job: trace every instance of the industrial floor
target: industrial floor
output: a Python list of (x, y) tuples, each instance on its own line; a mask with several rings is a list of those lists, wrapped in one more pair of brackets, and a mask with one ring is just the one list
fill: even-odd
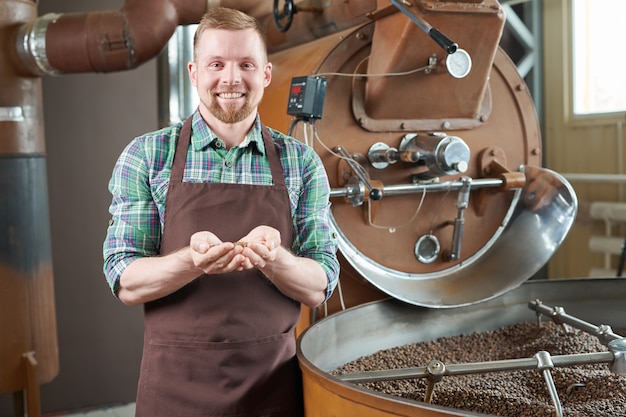
[(73, 412), (69, 414), (56, 414), (45, 415), (45, 417), (134, 417), (135, 411), (135, 406), (134, 402), (129, 404), (123, 405), (98, 409), (90, 410), (82, 412)]

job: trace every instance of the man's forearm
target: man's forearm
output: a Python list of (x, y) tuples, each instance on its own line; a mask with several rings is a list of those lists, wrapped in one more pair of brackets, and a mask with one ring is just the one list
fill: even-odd
[(158, 299), (171, 294), (201, 275), (202, 271), (194, 266), (190, 253), (190, 249), (188, 247), (164, 256), (141, 258), (134, 261), (125, 269), (120, 279), (120, 287), (117, 295), (121, 301), (128, 305), (135, 305)]
[(312, 308), (316, 307), (322, 303), (325, 299), (328, 280), (325, 272), (319, 263), (311, 259), (294, 255), (286, 249), (281, 247), (274, 262), (270, 262), (260, 269), (274, 284), (283, 294), (300, 302)]

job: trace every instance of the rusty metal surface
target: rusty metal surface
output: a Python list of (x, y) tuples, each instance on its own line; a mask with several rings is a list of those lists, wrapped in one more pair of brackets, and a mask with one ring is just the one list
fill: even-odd
[(294, 14), (294, 23), (289, 31), (281, 32), (277, 29), (271, 11), (271, 4), (267, 2), (242, 1), (170, 0), (147, 1), (143, 0), (127, 0), (119, 10), (111, 10), (81, 13), (51, 14), (24, 23), (20, 36), (24, 38), (31, 38), (30, 42), (19, 42), (22, 70), (32, 75), (40, 75), (91, 72), (110, 72), (132, 69), (144, 63), (157, 55), (173, 34), (177, 26), (198, 23), (207, 8), (219, 6), (233, 7), (257, 17), (265, 31), (270, 51), (278, 51), (331, 34), (370, 20), (369, 14), (375, 10), (376, 6), (373, 0), (354, 2), (332, 2), (322, 5), (317, 2), (302, 2), (297, 5), (301, 11)]
[[(387, 18), (376, 21), (369, 58), (367, 72), (371, 74), (399, 73), (426, 65), (430, 57), (437, 56), (438, 67), (430, 76), (376, 77), (367, 80), (365, 98), (365, 112), (374, 120), (394, 119), (417, 120), (475, 119), (479, 123), (489, 117), (489, 109), (484, 104), (488, 78), (504, 25), (504, 13), (498, 8), (491, 8), (487, 3), (472, 7), (420, 8), (428, 23), (442, 32), (470, 54), (474, 63), (467, 78), (453, 80), (445, 71), (444, 62), (448, 54), (423, 31), (402, 13), (397, 13)], [(398, 92), (404, 95), (411, 91), (412, 98), (399, 99)], [(423, 130), (442, 129), (442, 123)], [(455, 125), (444, 130), (456, 130)]]
[(276, 52), (327, 36), (356, 26), (371, 21), (373, 16), (369, 15), (377, 10), (376, 0), (362, 0), (360, 1), (335, 1), (329, 2), (311, 1), (297, 2), (297, 7), (303, 9), (309, 9), (309, 11), (296, 12), (293, 17), (293, 23), (288, 31), (282, 33), (277, 29), (271, 12), (257, 16), (265, 30), (270, 53)]
[[(108, 72), (132, 69), (156, 56), (171, 37), (178, 25), (197, 23), (207, 8), (206, 1), (161, 0), (157, 1), (127, 0), (120, 10), (46, 15), (25, 25), (24, 36), (34, 39), (29, 45), (22, 45), (25, 50), (21, 51), (26, 68), (36, 75), (87, 72)], [(44, 57), (45, 65), (34, 65), (27, 57), (37, 55)]]
[(51, 258), (48, 210), (41, 88), (41, 80), (22, 74), (17, 63), (17, 54), (12, 47), (16, 40), (16, 30), (19, 25), (36, 17), (36, 3), (20, 1), (1, 1), (0, 6), (0, 242), (0, 362), (0, 392), (15, 392), (25, 388), (27, 381), (23, 355), (33, 352), (38, 364), (35, 376), (39, 382), (48, 382), (56, 376), (59, 368), (53, 281)]
[(49, 382), (58, 374), (59, 366), (53, 276), (49, 226), (45, 159), (41, 157), (0, 157), (0, 335), (0, 392), (15, 392), (24, 389), (27, 381), (22, 356), (31, 351), (37, 361), (36, 373), (39, 383)]
[[(463, 139), (471, 148), (471, 158), (466, 175), (472, 178), (500, 178), (510, 187), (522, 187), (525, 179), (516, 172), (521, 165), (541, 166), (541, 136), (532, 100), (513, 64), (495, 44), (497, 39), (490, 40), (492, 51), (483, 52), (482, 59), (487, 60), (493, 55), (489, 70), (477, 72), (477, 78), (454, 79), (439, 67), (432, 73), (419, 72), (405, 77), (396, 77), (397, 82), (387, 84), (382, 99), (370, 102), (382, 108), (369, 113), (386, 114), (388, 105), (405, 109), (405, 123), (372, 131), (359, 120), (354, 109), (355, 81), (369, 83), (377, 77), (361, 79), (336, 74), (359, 75), (361, 63), (372, 59), (373, 52), (383, 49), (374, 44), (387, 34), (376, 35), (384, 20), (402, 18), (396, 13), (375, 22), (269, 56), (274, 65), (272, 88), (268, 90), (260, 110), (263, 118), (270, 126), (286, 130), (291, 120), (278, 109), (285, 108), (291, 77), (305, 75), (322, 75), (327, 77), (328, 83), (323, 116), (315, 123), (320, 141), (314, 140), (310, 131), (307, 139), (323, 160), (332, 188), (344, 187), (348, 179), (354, 174), (346, 163), (329, 151), (340, 145), (362, 162), (370, 179), (388, 185), (409, 183), (412, 175), (421, 172), (422, 167), (399, 162), (381, 170), (374, 169), (367, 161), (368, 149), (378, 141), (397, 147), (405, 134), (431, 132), (439, 129)], [(372, 261), (399, 273), (413, 274), (418, 280), (420, 274), (444, 274), (457, 268), (484, 248), (499, 230), (513, 201), (514, 190), (506, 187), (500, 190), (480, 190), (472, 192), (469, 205), (465, 212), (465, 231), (460, 261), (451, 261), (441, 257), (431, 264), (417, 262), (413, 247), (420, 236), (430, 233), (436, 234), (444, 250), (452, 246), (453, 222), (457, 213), (455, 192), (426, 194), (422, 203), (420, 194), (384, 197), (379, 201), (354, 207), (342, 198), (333, 199), (333, 215), (339, 228), (362, 254)], [(485, 85), (483, 101), (488, 99), (492, 102), (490, 113), (473, 126), (449, 124), (427, 128), (418, 124), (425, 119), (448, 121), (456, 108), (451, 102), (463, 103), (465, 98), (476, 94), (476, 85)], [(343, 296), (348, 306), (386, 297), (351, 267), (351, 262), (342, 257)], [(485, 33), (469, 30), (465, 43), (469, 50), (478, 49), (484, 39)], [(492, 15), (495, 20), (491, 29), (499, 35), (501, 15), (493, 13), (478, 14), (479, 19)], [(337, 291), (327, 307), (331, 313), (340, 307)], [(303, 127), (294, 130), (294, 136), (304, 141)], [(420, 85), (435, 85), (425, 95)], [(416, 37), (417, 33), (410, 31), (401, 36)], [(453, 177), (442, 177), (442, 181), (458, 179)], [(406, 40), (405, 46), (416, 40)]]
[(21, 23), (29, 21), (35, 17), (36, 11), (35, 7), (32, 3), (21, 1), (0, 1), (0, 8), (0, 81), (0, 155), (41, 154), (45, 152), (43, 125), (41, 87), (41, 80), (22, 74), (17, 64), (18, 56), (12, 47), (16, 39), (17, 26)]

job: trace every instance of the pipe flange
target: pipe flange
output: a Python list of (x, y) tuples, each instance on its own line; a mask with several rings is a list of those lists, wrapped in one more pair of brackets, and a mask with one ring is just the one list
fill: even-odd
[(46, 51), (46, 33), (49, 24), (54, 22), (63, 15), (56, 13), (49, 13), (23, 25), (19, 28), (17, 36), (16, 47), (18, 55), (23, 63), (29, 71), (38, 76), (51, 75), (57, 75), (61, 73), (54, 69), (49, 63)]

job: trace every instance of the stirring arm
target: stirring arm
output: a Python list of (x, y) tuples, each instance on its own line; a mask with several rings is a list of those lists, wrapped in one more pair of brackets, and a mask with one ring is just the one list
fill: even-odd
[(457, 218), (455, 219), (451, 251), (448, 255), (448, 259), (453, 260), (459, 260), (462, 245), (462, 241), (464, 230), (464, 211), (468, 206), (471, 182), (472, 181), (470, 177), (462, 177), (461, 180), (462, 186), (461, 186), (457, 200)]

